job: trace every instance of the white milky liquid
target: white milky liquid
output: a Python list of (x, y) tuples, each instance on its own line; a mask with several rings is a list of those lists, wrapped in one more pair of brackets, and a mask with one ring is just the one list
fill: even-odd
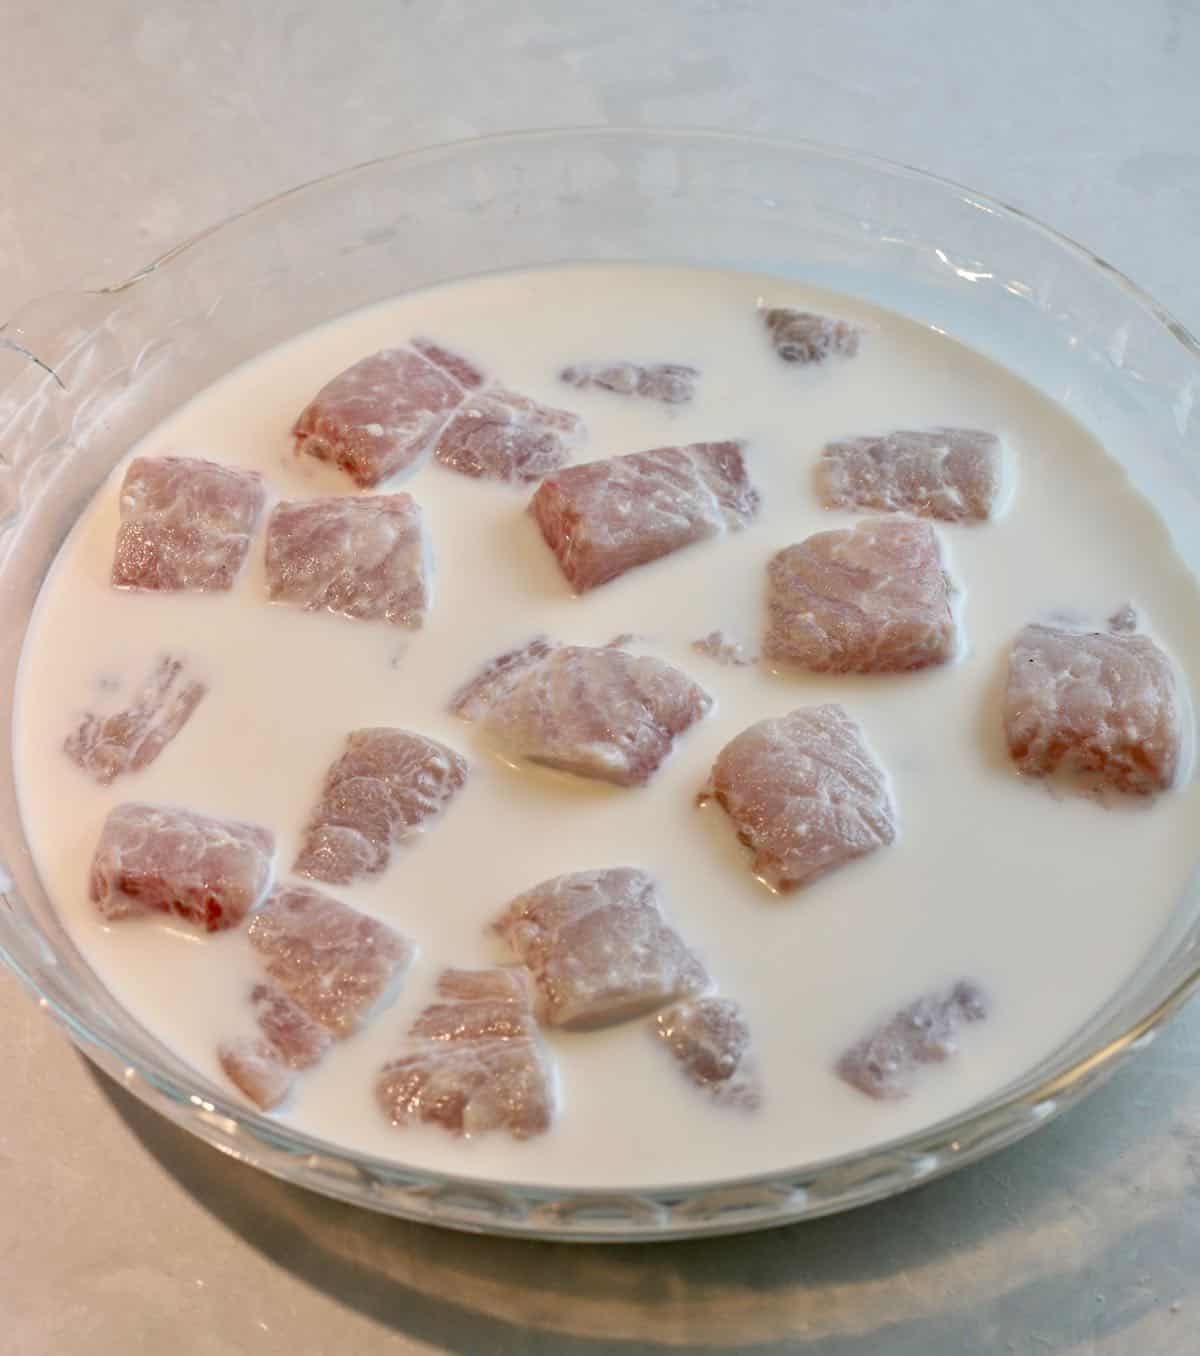
[[(214, 937), (154, 919), (103, 925), (87, 897), (87, 869), (106, 812), (124, 799), (174, 803), (267, 825), (278, 835), (277, 873), (285, 876), (326, 770), (355, 726), (403, 726), (454, 745), (472, 760), (470, 782), (448, 813), (374, 881), (332, 892), (414, 938), (421, 955), (398, 1001), (301, 1079), (280, 1120), (339, 1144), (428, 1168), (508, 1180), (589, 1187), (699, 1181), (792, 1167), (895, 1137), (967, 1108), (1048, 1055), (1099, 1008), (1135, 968), (1179, 901), (1193, 860), (1200, 807), (1195, 783), (1150, 802), (1105, 807), (1016, 777), (1003, 747), (999, 704), (1008, 641), (1023, 623), (1068, 609), (1100, 620), (1131, 600), (1193, 683), (1200, 670), (1200, 598), (1155, 512), (1078, 424), (1014, 377), (944, 336), (862, 303), (751, 274), (635, 266), (586, 266), (486, 277), (404, 297), (311, 332), (239, 369), (166, 421), (136, 452), (198, 456), (260, 470), (278, 499), (351, 490), (342, 474), (292, 454), (289, 428), (299, 410), (326, 380), (364, 355), (422, 333), (468, 355), (508, 387), (583, 415), (591, 435), (578, 460), (691, 441), (742, 437), (764, 509), (749, 530), (687, 549), (574, 598), (524, 508), (531, 492), (471, 480), (428, 463), (405, 483), (427, 511), (436, 569), (433, 613), (419, 634), (267, 603), (261, 530), (231, 595), (133, 594), (109, 586), (121, 467), (83, 515), (46, 582), (24, 652), (17, 711), (17, 768), (26, 830), (47, 889), (89, 963), (133, 1015), (219, 1086), (218, 1041), (252, 1029), (245, 996), (254, 973), (244, 928)], [(742, 1001), (755, 1036), (766, 1099), (755, 1115), (716, 1106), (684, 1079), (641, 1020), (596, 1033), (547, 1036), (560, 1078), (561, 1114), (549, 1134), (522, 1144), (500, 1132), (464, 1142), (434, 1128), (392, 1129), (375, 1106), (372, 1084), (446, 965), (477, 967), (507, 958), (484, 926), (515, 893), (559, 872), (629, 864), (659, 876), (671, 918), (729, 995)], [(997, 523), (939, 528), (964, 596), (965, 652), (958, 664), (913, 675), (826, 677), (722, 667), (688, 645), (719, 626), (757, 650), (764, 617), (764, 564), (776, 549), (855, 518), (819, 508), (810, 476), (821, 445), (835, 436), (935, 424), (975, 425), (1004, 435), (1016, 473), (1010, 509)], [(449, 694), (488, 659), (538, 633), (592, 645), (631, 631), (714, 693), (715, 713), (688, 733), (647, 789), (628, 790), (503, 763), (445, 709)], [(897, 843), (780, 898), (758, 884), (722, 810), (693, 804), (717, 750), (751, 721), (829, 699), (844, 702), (891, 773), (902, 824)], [(61, 743), (82, 710), (103, 702), (103, 679), (136, 686), (164, 648), (190, 656), (211, 687), (189, 724), (151, 768), (101, 789), (67, 761)], [(958, 1057), (926, 1071), (909, 1101), (878, 1104), (837, 1080), (831, 1066), (848, 1044), (916, 996), (967, 976), (994, 1000), (991, 1019), (968, 1029)], [(839, 314), (870, 329), (858, 358), (801, 370), (774, 357), (755, 307), (760, 300)], [(567, 361), (623, 358), (690, 363), (702, 371), (697, 399), (682, 408), (567, 388), (556, 377)]]

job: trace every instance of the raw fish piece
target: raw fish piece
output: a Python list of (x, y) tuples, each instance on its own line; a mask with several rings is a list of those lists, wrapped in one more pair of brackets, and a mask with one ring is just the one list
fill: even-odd
[(928, 994), (916, 1000), (883, 1025), (850, 1048), (838, 1062), (837, 1071), (844, 1080), (870, 1096), (880, 1099), (900, 1099), (910, 1094), (920, 1065), (944, 1061), (959, 1050), (959, 1032), (964, 1025), (982, 1020), (988, 1015), (990, 1003), (978, 986), (969, 981), (961, 981), (945, 994)]
[(693, 543), (745, 527), (757, 513), (760, 497), (748, 479), (740, 442), (716, 442), (655, 449), (572, 466), (545, 479), (528, 507), (572, 588), (578, 593), (594, 588), (628, 571)]
[(289, 1094), (295, 1082), (296, 1074), (268, 1039), (260, 1037), (241, 1037), (223, 1042), (217, 1047), (218, 1061), (227, 1078), (261, 1110), (269, 1110), (281, 1104)]
[(265, 828), (232, 820), (220, 819), (172, 807), (125, 802), (110, 811), (91, 866), (90, 895), (104, 918), (114, 920), (147, 913), (164, 913), (212, 932), (236, 926), (262, 895), (269, 881), (274, 850), (274, 835)]
[(399, 1056), (382, 1068), (376, 1084), (377, 1100), (393, 1125), (401, 1127), (417, 1120), (437, 1124), (456, 1134), (471, 1135), (502, 1128), (520, 1140), (545, 1131), (553, 1118), (555, 1102), (551, 1070), (536, 1035), (527, 983), (513, 970), (498, 969), (479, 971), (447, 970), (438, 978), (439, 1001), (420, 1013)]
[[(1005, 729), (1011, 756), (1022, 773), (1040, 776), (1056, 772), (1091, 775), (1117, 791), (1147, 795), (1173, 786), (1181, 763), (1184, 709), (1171, 660), (1150, 637), (1125, 629), (1110, 633), (1032, 624), (1018, 634), (1010, 654), (1004, 712)], [(1116, 614), (1123, 627), (1130, 619)]]
[(434, 444), (453, 411), (482, 378), (470, 362), (426, 340), (418, 340), (412, 345), (385, 350), (362, 359), (327, 383), (299, 416), (293, 429), (297, 451), (340, 467), (360, 488), (371, 488), (395, 474), (411, 468)]
[(989, 432), (967, 428), (940, 427), (927, 430), (899, 430), (880, 436), (854, 437), (831, 442), (824, 448), (817, 472), (818, 495), (828, 508), (905, 512), (952, 522), (989, 519), (994, 512), (1002, 485), (1002, 450), (998, 438)]
[(472, 477), (492, 479), (510, 483), (529, 483), (561, 468), (586, 436), (583, 422), (576, 414), (551, 407), (496, 386), (467, 397), (443, 431), (437, 443), (436, 458), (442, 465)]
[(307, 828), (302, 848), (293, 869), (299, 874), (328, 883), (347, 883), (361, 876), (381, 873), (389, 862), (393, 846), (424, 831), (445, 809), (467, 780), (468, 764), (457, 752), (438, 742), (406, 730), (378, 728), (354, 731), (348, 736), (346, 749), (327, 772), (320, 800)]
[(273, 601), (295, 604), (310, 610), (324, 609), (356, 619), (385, 621), (410, 628), (420, 628), (430, 603), (428, 555), (421, 508), (408, 493), (360, 497), (337, 497), (280, 503), (271, 514), (267, 529), (266, 567), (269, 595)]
[(333, 1037), (328, 1029), (315, 1020), (297, 1003), (282, 990), (260, 982), (251, 990), (250, 1001), (262, 1036), (271, 1044), (286, 1064), (293, 1069), (306, 1069), (317, 1064), (332, 1045)]
[(858, 353), (862, 330), (847, 322), (789, 307), (774, 307), (762, 312), (772, 345), (780, 358), (787, 362), (804, 365), (822, 362), (831, 356), (852, 357)]
[(309, 886), (277, 886), (250, 922), (248, 936), (270, 979), (305, 1013), (339, 1040), (361, 1027), (371, 1014), (393, 999), (416, 954), (410, 941), (383, 923)]
[(596, 387), (619, 394), (656, 400), (668, 404), (680, 404), (692, 401), (700, 374), (696, 368), (687, 365), (666, 363), (642, 364), (620, 360), (612, 362), (583, 362), (564, 367), (559, 378), (568, 384), (581, 389)]
[(141, 590), (206, 591), (230, 590), (242, 566), (266, 496), (260, 474), (232, 469), (205, 460), (170, 456), (153, 458), (139, 457), (129, 464), (120, 493), (120, 519), (111, 578), (115, 586)]
[(757, 1076), (750, 1052), (750, 1030), (740, 1005), (728, 998), (712, 995), (678, 1002), (656, 1015), (653, 1032), (665, 1045), (689, 1079), (721, 1100), (749, 1107), (757, 1105), (760, 1099)]
[(73, 762), (102, 785), (109, 785), (117, 776), (149, 767), (183, 727), (207, 691), (206, 685), (186, 673), (185, 660), (165, 653), (128, 706), (105, 717), (89, 711), (64, 742), (64, 750)]
[(577, 872), (549, 879), (513, 900), (493, 926), (530, 973), (536, 986), (539, 1019), (550, 1026), (586, 1028), (612, 1024), (638, 1016), (679, 998), (703, 991), (710, 983), (705, 967), (662, 916), (658, 884), (648, 873), (632, 867)]
[(691, 648), (698, 653), (703, 654), (726, 666), (741, 667), (752, 665), (755, 661), (753, 656), (747, 654), (742, 643), (721, 630), (716, 630), (692, 642)]
[(505, 754), (549, 767), (626, 786), (645, 785), (672, 750), (675, 739), (711, 709), (712, 699), (683, 672), (656, 658), (632, 655), (612, 647), (555, 646), (540, 638), (522, 649), (498, 657), (456, 694), (451, 709), (480, 725), (481, 729)]
[(755, 723), (735, 737), (719, 752), (701, 800), (715, 798), (733, 821), (739, 840), (753, 850), (752, 871), (773, 888), (783, 892), (805, 884), (823, 873), (894, 841), (898, 824), (886, 774), (867, 746), (860, 728), (839, 704), (824, 704)]
[(819, 533), (774, 555), (768, 566), (769, 623), (763, 649), (768, 658), (796, 663), (811, 671), (876, 673), (914, 670), (953, 660), (958, 650), (957, 626), (951, 605), (951, 588), (936, 533), (930, 524), (909, 518), (863, 520), (853, 528)]
[(268, 1110), (280, 1104), (294, 1085), (296, 1071), (308, 1068), (318, 1063), (333, 1042), (329, 1032), (315, 1022), (285, 994), (264, 984), (258, 984), (251, 992), (251, 1002), (261, 1034), (227, 1040), (218, 1046), (218, 1060), (227, 1077), (261, 1109)]

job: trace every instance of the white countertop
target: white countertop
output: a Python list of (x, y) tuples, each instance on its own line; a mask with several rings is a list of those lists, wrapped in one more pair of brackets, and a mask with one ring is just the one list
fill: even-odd
[[(0, 321), (35, 295), (119, 280), (191, 232), (287, 187), (369, 158), (434, 141), (533, 126), (598, 123), (691, 125), (807, 137), (861, 148), (960, 180), (1044, 219), (1110, 260), (1200, 331), (1200, 4), (1195, 0), (975, 3), (763, 0), (341, 0), (42, 3), (0, 0)], [(740, 1239), (634, 1248), (525, 1244), (460, 1236), (359, 1213), (257, 1175), (171, 1127), (92, 1071), (6, 975), (0, 978), (0, 1069), (7, 1111), (0, 1119), (0, 1353), (64, 1356), (454, 1352), (594, 1356), (675, 1351), (811, 1353), (815, 1356), (954, 1356), (996, 1352), (1152, 1356), (1200, 1351), (1200, 1004), (1100, 1093), (1035, 1137), (954, 1177), (848, 1216)]]

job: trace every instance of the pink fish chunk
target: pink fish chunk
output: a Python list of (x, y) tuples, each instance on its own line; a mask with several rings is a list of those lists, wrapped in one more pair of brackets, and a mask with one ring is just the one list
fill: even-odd
[(824, 506), (831, 508), (903, 512), (953, 522), (990, 519), (1001, 493), (1003, 474), (1001, 445), (995, 434), (971, 428), (940, 427), (923, 431), (899, 430), (880, 436), (855, 437), (831, 442), (823, 450), (817, 472), (818, 494)]
[(168, 654), (162, 656), (129, 705), (105, 717), (88, 711), (64, 742), (64, 751), (78, 767), (102, 785), (108, 785), (119, 775), (139, 771), (153, 763), (186, 723), (208, 690), (204, 683), (188, 675), (184, 660)]
[(529, 483), (561, 468), (586, 436), (583, 421), (574, 413), (548, 406), (500, 387), (492, 387), (467, 398), (444, 429), (437, 443), (436, 458), (441, 465), (471, 477), (491, 479), (509, 483)]
[(762, 314), (774, 350), (784, 362), (803, 365), (820, 363), (833, 356), (849, 358), (858, 354), (862, 333), (861, 329), (845, 321), (789, 307), (767, 308)]
[(306, 830), (302, 847), (293, 869), (299, 874), (331, 884), (345, 884), (361, 876), (378, 874), (387, 867), (393, 847), (426, 830), (442, 814), (467, 781), (468, 763), (457, 752), (438, 742), (409, 731), (385, 728), (356, 730), (348, 736), (345, 752), (333, 763), (326, 776), (321, 797)]
[(597, 388), (618, 394), (654, 400), (667, 404), (689, 403), (693, 398), (700, 374), (698, 369), (684, 364), (662, 363), (641, 364), (623, 360), (608, 362), (582, 362), (565, 367), (560, 374), (561, 381), (580, 389)]
[(204, 460), (178, 457), (137, 458), (128, 465), (120, 495), (120, 519), (111, 577), (114, 586), (142, 590), (185, 591), (223, 591), (231, 588), (246, 558), (250, 541), (266, 497), (261, 475), (226, 467)]
[(479, 725), (482, 732), (505, 754), (540, 765), (629, 787), (647, 783), (674, 747), (675, 740), (711, 709), (712, 699), (683, 672), (656, 658), (632, 655), (612, 647), (557, 646), (541, 638), (492, 662), (454, 697), (452, 710)]
[(269, 882), (275, 839), (267, 829), (233, 820), (221, 819), (171, 807), (126, 802), (113, 809), (106, 819), (91, 867), (90, 896), (104, 918), (111, 921), (148, 913), (164, 913), (211, 932), (236, 926), (262, 895)]
[(555, 1112), (554, 1077), (537, 1036), (527, 986), (522, 977), (506, 969), (478, 971), (447, 970), (438, 980), (439, 1001), (420, 1013), (399, 1056), (381, 1069), (376, 1085), (376, 1096), (387, 1118), (398, 1128), (420, 1121), (435, 1124), (455, 1134), (468, 1136), (501, 1129), (521, 1140), (546, 1131)]
[(339, 497), (280, 503), (272, 513), (267, 526), (266, 567), (269, 598), (313, 610), (323, 609), (359, 620), (383, 621), (413, 629), (421, 626), (430, 604), (428, 553), (422, 511), (410, 494), (400, 493), (359, 498)]
[(774, 555), (768, 566), (769, 623), (763, 651), (771, 659), (793, 662), (813, 672), (872, 673), (911, 671), (953, 660), (959, 648), (958, 630), (951, 604), (952, 591), (936, 533), (930, 524), (907, 518), (865, 520), (853, 528), (819, 533)]
[(887, 776), (867, 745), (861, 729), (838, 704), (824, 704), (755, 723), (735, 737), (719, 753), (701, 801), (714, 797), (732, 820), (739, 840), (753, 850), (752, 871), (775, 890), (786, 891), (806, 884), (827, 871), (893, 842), (897, 834), (897, 819)]
[(545, 479), (528, 506), (570, 586), (578, 593), (597, 587), (633, 569), (694, 543), (743, 528), (755, 517), (761, 501), (746, 472), (741, 443), (730, 441), (661, 448), (572, 466)]
[(985, 1019), (991, 1006), (984, 992), (971, 981), (961, 981), (944, 994), (935, 993), (920, 997), (846, 1051), (837, 1064), (837, 1072), (846, 1082), (868, 1095), (881, 1100), (902, 1099), (912, 1091), (920, 1066), (944, 1061), (958, 1051), (960, 1032), (964, 1025)]
[(1170, 659), (1150, 637), (1124, 629), (1113, 633), (1074, 630), (1038, 624), (1026, 626), (1017, 636), (1010, 653), (1004, 709), (1005, 730), (1011, 756), (1022, 773), (1038, 776), (1059, 772), (1075, 776), (1086, 775), (1119, 792), (1147, 795), (1170, 788), (1176, 781), (1182, 757), (1184, 707)]
[(536, 987), (538, 1016), (545, 1024), (572, 1029), (599, 1027), (630, 1019), (680, 998), (701, 992), (711, 984), (704, 966), (662, 915), (658, 883), (647, 873), (634, 867), (580, 871), (552, 878), (514, 899), (493, 926), (530, 973)]
[(296, 1074), (272, 1043), (264, 1037), (239, 1037), (220, 1043), (217, 1052), (220, 1067), (230, 1081), (261, 1110), (270, 1110), (281, 1104), (290, 1094), (296, 1079)]
[[(359, 1029), (371, 1015), (392, 1000), (416, 956), (412, 942), (388, 926), (309, 886), (277, 886), (254, 916), (248, 930), (249, 940), (275, 986), (305, 1015), (339, 1040)], [(273, 1030), (265, 1032), (286, 1050), (290, 1047)]]
[(483, 378), (470, 362), (425, 339), (408, 346), (385, 350), (360, 360), (326, 384), (298, 417), (293, 430), (297, 452), (337, 465), (361, 488), (371, 488), (397, 473), (409, 469), (432, 447), (456, 407)]
[(227, 1078), (264, 1111), (279, 1105), (291, 1091), (297, 1071), (312, 1067), (322, 1059), (332, 1043), (331, 1034), (285, 994), (265, 984), (257, 984), (251, 992), (250, 1001), (261, 1034), (222, 1042), (218, 1048), (218, 1060)]
[(721, 1101), (749, 1108), (759, 1105), (760, 1093), (751, 1048), (750, 1030), (740, 1004), (718, 994), (678, 1002), (660, 1013), (654, 1019), (653, 1030), (677, 1062), (682, 1072), (695, 1084)]

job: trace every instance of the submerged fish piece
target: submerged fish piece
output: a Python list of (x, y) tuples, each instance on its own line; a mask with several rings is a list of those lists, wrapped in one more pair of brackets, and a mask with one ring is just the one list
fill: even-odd
[(206, 693), (206, 684), (188, 674), (185, 660), (171, 654), (163, 654), (129, 705), (106, 716), (88, 711), (64, 742), (64, 751), (79, 768), (103, 785), (109, 785), (118, 775), (139, 771), (153, 763), (186, 723)]
[(964, 1025), (985, 1019), (991, 1006), (984, 992), (972, 981), (960, 981), (945, 994), (935, 993), (922, 996), (846, 1051), (837, 1063), (837, 1072), (843, 1080), (870, 1096), (884, 1101), (909, 1096), (921, 1065), (945, 1061), (959, 1050), (959, 1034)]
[(744, 667), (752, 665), (755, 661), (753, 655), (748, 655), (742, 643), (722, 630), (715, 630), (691, 643), (691, 650), (711, 658), (722, 665), (736, 667)]
[(555, 1101), (551, 1069), (537, 1037), (528, 987), (522, 976), (507, 968), (478, 971), (446, 970), (438, 980), (438, 1001), (420, 1013), (399, 1056), (383, 1067), (376, 1082), (377, 1100), (393, 1125), (400, 1127), (418, 1121), (437, 1124), (454, 1133), (468, 1136), (502, 1128), (520, 1140), (547, 1130), (553, 1117)]
[(632, 655), (613, 647), (556, 646), (541, 638), (490, 663), (454, 697), (452, 710), (478, 723), (484, 734), (508, 755), (544, 766), (629, 787), (647, 783), (673, 748), (675, 740), (711, 709), (713, 699), (680, 670), (660, 659)]
[(296, 1072), (315, 1066), (333, 1043), (330, 1033), (314, 1021), (284, 993), (265, 984), (257, 984), (251, 992), (250, 1000), (260, 1032), (257, 1036), (240, 1037), (222, 1042), (217, 1049), (218, 1061), (229, 1080), (261, 1109), (268, 1110), (280, 1104), (292, 1090)]
[(838, 703), (798, 709), (783, 717), (761, 720), (740, 733), (719, 752), (701, 801), (714, 797), (732, 820), (739, 840), (753, 850), (752, 870), (771, 887), (783, 892), (806, 884), (823, 873), (893, 842), (897, 832), (897, 818), (886, 774), (867, 745), (860, 727)]
[(583, 362), (569, 365), (560, 372), (560, 380), (581, 390), (594, 387), (618, 394), (655, 400), (668, 404), (688, 403), (693, 399), (700, 374), (698, 369), (684, 364), (662, 363), (643, 364), (622, 360), (610, 362)]
[(929, 523), (907, 518), (865, 520), (850, 529), (821, 532), (777, 553), (768, 564), (768, 626), (763, 649), (768, 658), (792, 662), (814, 672), (869, 673), (910, 671), (951, 661), (958, 651), (958, 630), (951, 604), (951, 586), (936, 533)]
[(249, 939), (274, 985), (311, 1019), (340, 1040), (360, 1028), (369, 1017), (393, 998), (416, 956), (412, 942), (387, 925), (312, 887), (284, 885), (276, 887), (250, 922)]
[(245, 1036), (224, 1041), (217, 1048), (218, 1061), (227, 1078), (251, 1101), (261, 1110), (272, 1110), (286, 1100), (296, 1081), (296, 1072), (266, 1037)]
[(421, 626), (430, 603), (428, 552), (421, 507), (408, 493), (361, 497), (336, 497), (280, 503), (271, 514), (267, 528), (266, 569), (269, 598), (313, 610), (323, 609), (356, 619), (384, 621), (414, 629)]
[(780, 358), (789, 363), (805, 365), (824, 362), (830, 356), (854, 357), (858, 352), (863, 331), (848, 322), (790, 307), (773, 307), (763, 310), (762, 315), (773, 347)]
[(528, 507), (572, 588), (579, 593), (606, 583), (629, 570), (702, 540), (744, 528), (756, 515), (760, 500), (746, 472), (741, 443), (729, 441), (661, 448), (575, 465), (546, 478), (533, 497)]
[(228, 819), (220, 819), (173, 807), (124, 802), (107, 816), (91, 867), (90, 897), (106, 920), (117, 920), (141, 914), (164, 913), (211, 932), (236, 926), (262, 895), (269, 881), (274, 850), (274, 835), (265, 828)]
[(392, 848), (429, 828), (467, 782), (468, 764), (456, 751), (432, 739), (402, 729), (370, 728), (351, 732), (345, 750), (329, 770), (293, 869), (299, 874), (328, 883), (347, 883), (361, 876), (382, 873), (390, 860)]
[(427, 340), (415, 340), (412, 345), (385, 350), (362, 359), (329, 381), (301, 413), (293, 428), (297, 452), (337, 465), (361, 488), (371, 488), (395, 474), (410, 468), (432, 447), (456, 407), (484, 378), (469, 361)]
[[(1111, 632), (1077, 630), (1033, 623), (1018, 633), (1010, 653), (1003, 719), (1010, 753), (1020, 772), (1038, 777), (1054, 773), (1092, 776), (1118, 792), (1147, 795), (1173, 787), (1181, 765), (1185, 707), (1169, 657), (1150, 637), (1124, 628)], [(1127, 627), (1130, 619), (1117, 613), (1121, 627)]]
[(753, 1109), (761, 1103), (759, 1080), (751, 1047), (751, 1033), (740, 1004), (721, 995), (709, 995), (675, 1004), (656, 1015), (653, 1026), (654, 1034), (666, 1047), (677, 1062), (683, 1075), (722, 1103)]
[(243, 564), (265, 500), (264, 484), (259, 473), (234, 469), (201, 459), (168, 456), (135, 458), (128, 466), (120, 494), (120, 518), (111, 577), (114, 586), (140, 590), (185, 591), (225, 591), (231, 588)]
[(577, 1029), (607, 1025), (636, 1017), (681, 997), (699, 993), (711, 983), (704, 966), (662, 915), (658, 883), (647, 872), (632, 867), (574, 872), (547, 880), (514, 899), (493, 926), (530, 973), (536, 988), (539, 1020), (551, 1025)]
[(436, 460), (443, 466), (474, 478), (485, 478), (510, 483), (530, 483), (562, 467), (586, 435), (582, 418), (571, 412), (550, 407), (496, 385), (466, 398), (441, 434), (436, 447)]
[(829, 443), (822, 452), (817, 472), (818, 495), (825, 507), (900, 512), (954, 522), (990, 519), (996, 508), (1003, 482), (1001, 441), (993, 433), (971, 428), (938, 427), (927, 430), (897, 430), (883, 435), (846, 438)]

